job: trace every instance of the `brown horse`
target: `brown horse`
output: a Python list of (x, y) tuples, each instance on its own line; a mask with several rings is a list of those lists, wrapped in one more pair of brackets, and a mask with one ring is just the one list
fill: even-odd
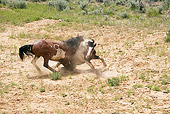
[(100, 59), (103, 63), (104, 66), (106, 66), (106, 64), (103, 58), (100, 58), (100, 57), (96, 55), (96, 50), (95, 52), (94, 48), (96, 45), (97, 44), (93, 42), (95, 41), (90, 39), (84, 39), (82, 36), (78, 36), (70, 39), (66, 41), (56, 41), (58, 42), (43, 40), (42, 39), (35, 42), (31, 45), (25, 45), (19, 48), (19, 55), (22, 61), (24, 58), (24, 54), (28, 55), (27, 56), (31, 55), (35, 55), (34, 58), (31, 63), (32, 63), (39, 72), (41, 72), (40, 68), (36, 65), (36, 60), (37, 62), (38, 58), (42, 56), (44, 59), (44, 65), (42, 65), (53, 72), (55, 72), (57, 71), (48, 65), (49, 60), (57, 61), (59, 62), (56, 66), (58, 67), (61, 63), (66, 69), (70, 70), (74, 70), (76, 67), (76, 65), (80, 65), (81, 64), (86, 63), (96, 72), (95, 68), (90, 61), (90, 60), (95, 59)]

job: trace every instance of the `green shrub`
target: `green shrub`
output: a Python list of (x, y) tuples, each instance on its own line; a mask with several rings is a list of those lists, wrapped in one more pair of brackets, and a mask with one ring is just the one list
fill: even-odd
[(170, 42), (170, 29), (166, 34), (166, 36), (164, 40), (166, 41), (164, 42)]
[(165, 0), (163, 6), (164, 9), (167, 10), (170, 8), (170, 0)]
[(61, 79), (61, 75), (60, 72), (54, 72), (50, 74), (49, 73), (49, 77), (53, 80), (57, 80)]
[(87, 12), (83, 10), (82, 11), (81, 13), (84, 15), (88, 13)]
[(167, 80), (163, 79), (162, 78), (161, 83), (162, 85), (166, 85), (168, 83)]
[(96, 0), (96, 2), (103, 2), (103, 0)]
[(154, 85), (150, 85), (150, 84), (145, 87), (149, 88), (151, 90), (153, 86)]
[(66, 102), (65, 105), (70, 105), (70, 102)]
[(67, 97), (67, 94), (64, 93), (60, 94), (64, 97)]
[(0, 0), (0, 4), (1, 3), (5, 5), (9, 2), (6, 0)]
[(138, 12), (141, 13), (145, 13), (146, 11), (145, 4), (144, 6), (143, 2), (140, 1), (138, 4)]
[(146, 74), (142, 73), (139, 78), (140, 79), (145, 80), (145, 75)]
[(49, 2), (48, 5), (50, 6), (54, 6), (56, 10), (61, 11), (62, 11), (69, 7), (69, 3), (67, 1), (63, 0), (53, 0)]
[(87, 89), (88, 92), (93, 93), (94, 91), (94, 86), (92, 85), (88, 88)]
[(136, 84), (132, 86), (136, 89), (136, 88), (140, 88), (144, 87), (140, 84)]
[(147, 12), (147, 16), (149, 17), (153, 17), (158, 15), (159, 13), (158, 9), (154, 8), (150, 8)]
[(163, 8), (163, 6), (158, 6), (157, 9), (159, 14), (162, 14)]
[(122, 6), (126, 4), (126, 0), (116, 0), (116, 5), (122, 5)]
[(101, 13), (102, 15), (101, 10), (97, 9), (89, 12), (88, 11), (88, 15), (101, 15)]
[(128, 13), (125, 11), (121, 13), (119, 11), (118, 16), (118, 17), (123, 18), (129, 18)]
[(58, 6), (58, 10), (61, 11), (65, 10), (68, 6), (69, 8), (69, 5), (67, 1), (63, 0), (56, 0), (56, 4), (55, 4), (57, 8)]
[(114, 10), (112, 9), (105, 9), (104, 11), (104, 15), (114, 15)]
[(0, 24), (0, 32), (4, 32), (6, 29), (4, 25), (2, 24)]
[(108, 21), (108, 16), (106, 15), (104, 15), (104, 21)]
[(27, 0), (25, 1), (35, 2), (39, 2), (41, 0)]
[(17, 8), (21, 9), (26, 8), (26, 2), (23, 0), (1, 0), (1, 3), (11, 8)]
[(168, 84), (170, 80), (170, 76), (166, 75), (168, 74), (163, 74), (160, 78), (161, 84), (164, 85)]
[(40, 92), (45, 92), (45, 88), (40, 88)]
[(107, 84), (110, 86), (119, 86), (119, 82), (120, 82), (119, 78), (115, 78), (115, 77), (111, 79), (109, 79), (107, 80)]
[(160, 86), (154, 86), (153, 89), (155, 91), (160, 91), (160, 89), (161, 91)]
[(88, 0), (84, 0), (82, 1), (83, 0), (79, 1), (79, 8), (80, 6), (81, 10), (85, 10), (85, 9), (88, 5), (89, 1), (88, 3)]
[(137, 2), (131, 1), (130, 4), (130, 8), (131, 10), (135, 10), (138, 9), (138, 5)]
[(27, 0), (25, 1), (36, 2), (44, 2), (48, 0)]
[(13, 8), (17, 8), (21, 9), (26, 8), (26, 2), (25, 2), (22, 0), (14, 0), (16, 1), (12, 3), (14, 3)]

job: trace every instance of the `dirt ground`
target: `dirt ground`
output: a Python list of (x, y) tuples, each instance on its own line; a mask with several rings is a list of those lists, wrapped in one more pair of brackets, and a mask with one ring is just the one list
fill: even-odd
[[(160, 80), (162, 75), (166, 73), (169, 77), (170, 61), (170, 57), (169, 53), (170, 49), (170, 45), (164, 42), (164, 38), (167, 32), (163, 31), (149, 30), (145, 29), (141, 30), (132, 28), (111, 26), (98, 27), (93, 25), (91, 29), (83, 30), (80, 26), (80, 29), (74, 29), (73, 27), (57, 26), (48, 30), (45, 29), (62, 21), (44, 19), (42, 20), (26, 24), (23, 27), (7, 25), (5, 27), (6, 29), (0, 33), (0, 90), (0, 113), (4, 114), (40, 114), (38, 113), (50, 114), (54, 113), (59, 114), (125, 114), (133, 113), (136, 114), (140, 113), (151, 114), (163, 114), (161, 113), (170, 114), (170, 93), (167, 93), (165, 87), (170, 89), (170, 85), (169, 81), (166, 85), (161, 84)], [(108, 66), (106, 71), (102, 72), (103, 67), (101, 61), (96, 60), (92, 61), (95, 66), (101, 73), (99, 80), (95, 78), (96, 76), (87, 64), (79, 65), (74, 72), (63, 75), (61, 80), (51, 80), (47, 75), (51, 72), (42, 67), (43, 61), (41, 57), (37, 63), (45, 74), (39, 74), (31, 63), (32, 57), (26, 57), (23, 62), (19, 59), (18, 50), (22, 45), (30, 44), (37, 40), (37, 38), (19, 38), (17, 37), (20, 33), (31, 34), (39, 34), (43, 35), (47, 34), (51, 36), (61, 36), (63, 40), (72, 37), (70, 36), (84, 35), (89, 38), (93, 38), (98, 44), (96, 47), (97, 53), (104, 58)], [(107, 79), (111, 77), (119, 77), (128, 78), (123, 80), (118, 87), (109, 87), (107, 84)], [(147, 85), (159, 86), (160, 90), (149, 89)], [(146, 79), (139, 78), (143, 73)], [(51, 66), (55, 65), (55, 62), (50, 62)], [(46, 92), (41, 92), (42, 87)], [(141, 85), (140, 87), (136, 87), (133, 85)], [(59, 69), (63, 69), (61, 65)], [(12, 36), (13, 36), (18, 38), (13, 38)]]

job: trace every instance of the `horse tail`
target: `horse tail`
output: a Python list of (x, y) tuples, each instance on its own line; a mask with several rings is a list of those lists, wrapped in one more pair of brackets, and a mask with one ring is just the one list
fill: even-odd
[(21, 60), (25, 59), (24, 58), (24, 53), (28, 56), (32, 56), (32, 54), (34, 54), (32, 50), (33, 45), (25, 45), (19, 48), (19, 55)]

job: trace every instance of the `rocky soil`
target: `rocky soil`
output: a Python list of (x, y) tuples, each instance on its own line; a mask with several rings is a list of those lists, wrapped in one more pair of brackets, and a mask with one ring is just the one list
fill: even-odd
[[(164, 113), (166, 114), (170, 113), (170, 87), (169, 78), (170, 70), (170, 54), (169, 56), (170, 47), (169, 43), (165, 43), (164, 38), (167, 32), (163, 31), (149, 30), (145, 29), (129, 28), (124, 26), (120, 27), (112, 26), (102, 26), (102, 27), (91, 25), (78, 25), (74, 25), (69, 27), (65, 26), (59, 26), (60, 20), (51, 20), (46, 19), (26, 24), (22, 27), (9, 25), (5, 25), (5, 30), (0, 32), (0, 113), (13, 114), (21, 114), (25, 113), (32, 114), (40, 114), (38, 113), (51, 114), (53, 113), (62, 114), (127, 114), (131, 113), (138, 114), (136, 113), (154, 114), (152, 113), (160, 114)], [(63, 73), (61, 80), (51, 80), (48, 75), (51, 72), (42, 67), (43, 61), (41, 57), (37, 63), (43, 71), (43, 74), (39, 74), (31, 63), (32, 57), (27, 57), (23, 62), (19, 59), (18, 52), (18, 48), (26, 44), (30, 44), (40, 38), (54, 40), (64, 40), (78, 35), (83, 35), (88, 38), (92, 38), (99, 44), (96, 46), (97, 54), (103, 57), (108, 65), (106, 71), (102, 72), (103, 67), (101, 61), (96, 60), (92, 61), (95, 66), (101, 73), (100, 78), (96, 80), (96, 76), (88, 65), (84, 64), (77, 67), (75, 71), (70, 73)], [(107, 83), (107, 79), (113, 77), (118, 77), (122, 79), (118, 86), (109, 87)], [(161, 79), (165, 79), (166, 84), (162, 83)], [(51, 66), (55, 65), (55, 62), (50, 62)], [(62, 70), (62, 65), (58, 68)], [(54, 36), (59, 39), (54, 39)]]

